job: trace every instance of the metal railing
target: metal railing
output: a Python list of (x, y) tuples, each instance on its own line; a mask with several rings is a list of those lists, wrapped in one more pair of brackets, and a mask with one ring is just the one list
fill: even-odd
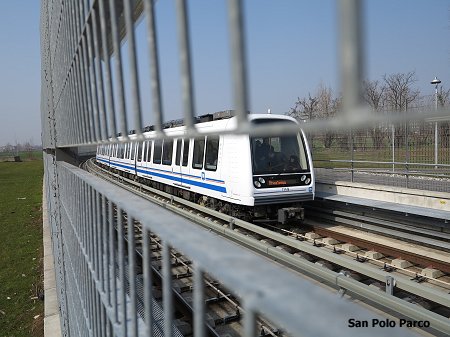
[(420, 122), (407, 121), (397, 125), (384, 123), (348, 132), (339, 132), (333, 131), (312, 133), (309, 135), (317, 177), (322, 182), (346, 181), (394, 186), (408, 188), (446, 192), (450, 192), (450, 122), (444, 120), (433, 122), (424, 121)]
[[(170, 288), (169, 250), (173, 247), (188, 255), (195, 264), (195, 310), (194, 336), (204, 336), (203, 273), (211, 274), (241, 297), (245, 311), (245, 336), (255, 336), (255, 315), (262, 314), (296, 336), (328, 336), (331, 329), (336, 336), (354, 334), (360, 336), (377, 335), (380, 331), (369, 329), (351, 331), (347, 327), (348, 318), (371, 319), (374, 315), (319, 288), (308, 283), (246, 251), (196, 227), (189, 221), (145, 201), (79, 169), (74, 165), (84, 153), (89, 154), (89, 146), (119, 141), (117, 134), (122, 133), (121, 141), (127, 141), (129, 129), (134, 129), (138, 140), (143, 138), (143, 109), (140, 104), (141, 87), (136, 64), (135, 22), (144, 17), (150, 57), (148, 61), (151, 71), (152, 115), (157, 138), (171, 137), (164, 132), (162, 124), (165, 119), (162, 102), (155, 15), (156, 0), (82, 0), (78, 1), (42, 0), (41, 14), (42, 86), (42, 141), (44, 150), (46, 190), (55, 259), (56, 277), (64, 336), (102, 336), (173, 335), (173, 309)], [(331, 121), (316, 121), (302, 126), (305, 131), (354, 129), (385, 120), (363, 106), (360, 91), (364, 71), (362, 53), (361, 2), (357, 0), (341, 0), (340, 5), (340, 23), (341, 71), (344, 113)], [(228, 0), (228, 18), (235, 111), (238, 121), (236, 129), (228, 132), (256, 135), (299, 132), (298, 126), (251, 126), (247, 118), (248, 104), (244, 26), (245, 20), (241, 0)], [(199, 132), (194, 124), (196, 111), (194, 98), (187, 1), (176, 0), (177, 19), (184, 119), (188, 137), (195, 137)], [(147, 240), (149, 233), (157, 234), (164, 243), (164, 269), (163, 319), (157, 319), (151, 296), (151, 254)], [(143, 294), (136, 287), (136, 261), (133, 252), (135, 241), (131, 234), (127, 241), (113, 240), (113, 236), (125, 237), (123, 214), (129, 227), (139, 220), (143, 231)], [(139, 315), (135, 306), (137, 296), (142, 296), (145, 308), (143, 316)], [(121, 44), (126, 38), (128, 47), (127, 68), (125, 72)], [(390, 329), (391, 335), (402, 336), (409, 332)], [(403, 119), (393, 114), (388, 122), (400, 123)], [(425, 115), (412, 113), (408, 118), (422, 120)], [(437, 110), (427, 117), (444, 115), (445, 111)], [(315, 324), (320, 316), (328, 324)], [(124, 92), (129, 89), (132, 94), (128, 97)]]

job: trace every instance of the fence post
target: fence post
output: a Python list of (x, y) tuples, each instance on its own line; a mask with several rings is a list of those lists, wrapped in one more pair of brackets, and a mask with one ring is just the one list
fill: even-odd
[(435, 121), (435, 126), (434, 135), (435, 133), (434, 142), (434, 153), (435, 169), (439, 168), (438, 167), (438, 123), (439, 122)]
[(391, 135), (392, 143), (392, 171), (395, 172), (395, 128), (393, 123), (391, 126), (391, 131), (392, 137)]
[(407, 121), (405, 121), (405, 163), (405, 167), (406, 173), (405, 171), (406, 183), (406, 188), (410, 187), (409, 186), (409, 162), (410, 158), (409, 147), (409, 122)]
[(350, 133), (350, 141), (351, 159), (351, 181), (353, 184), (354, 180), (354, 142), (353, 135), (353, 131), (351, 128)]

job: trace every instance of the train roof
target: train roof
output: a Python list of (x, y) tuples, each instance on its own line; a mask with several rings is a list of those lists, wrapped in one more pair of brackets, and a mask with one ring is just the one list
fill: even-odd
[[(230, 119), (236, 116), (235, 110), (225, 110), (213, 113), (195, 117), (194, 120), (195, 124), (198, 124), (215, 121)], [(283, 119), (287, 120), (296, 121), (295, 119), (289, 116), (284, 115), (270, 114), (251, 114), (248, 110), (248, 116), (249, 120), (264, 119)], [(162, 126), (163, 129), (168, 129), (183, 126), (185, 126), (184, 119), (176, 119), (163, 123)], [(150, 126), (146, 126), (142, 131), (143, 132), (155, 131), (155, 125)], [(136, 130), (132, 130), (127, 134), (132, 135), (136, 133)], [(115, 136), (120, 137), (122, 133), (119, 133)]]

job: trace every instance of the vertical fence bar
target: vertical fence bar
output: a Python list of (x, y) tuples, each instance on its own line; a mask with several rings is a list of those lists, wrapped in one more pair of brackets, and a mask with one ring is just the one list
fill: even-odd
[(140, 135), (142, 132), (142, 116), (141, 112), (140, 91), (137, 67), (137, 61), (135, 41), (134, 27), (131, 9), (130, 1), (126, 0), (124, 3), (124, 12), (126, 29), (126, 33), (128, 37), (129, 65), (130, 63), (130, 81), (131, 97), (133, 108), (134, 124), (134, 128), (137, 135)]
[(395, 172), (395, 128), (393, 123), (391, 126), (391, 134), (392, 142), (391, 140), (392, 146), (392, 172)]
[(87, 23), (86, 28), (86, 39), (88, 60), (87, 66), (89, 71), (90, 87), (90, 93), (92, 104), (92, 116), (94, 127), (95, 135), (94, 139), (98, 142), (101, 138), (100, 131), (100, 119), (98, 99), (97, 80), (97, 76), (95, 67), (94, 56), (92, 32), (91, 26), (94, 19), (95, 12), (94, 11), (90, 17), (90, 22)]
[(152, 280), (152, 272), (151, 265), (152, 259), (150, 247), (150, 242), (149, 237), (150, 233), (144, 226), (143, 231), (143, 268), (144, 290), (144, 299), (145, 317), (146, 329), (145, 333), (147, 336), (152, 335), (153, 329), (153, 308), (152, 301), (153, 303)]
[(244, 30), (243, 9), (242, 0), (228, 0), (228, 10), (230, 35), (231, 41), (230, 45), (233, 80), (232, 83), (234, 90), (234, 104), (239, 125), (245, 125), (247, 122), (248, 102), (247, 84), (246, 61)]
[(168, 242), (164, 241), (162, 253), (163, 257), (163, 299), (164, 319), (165, 323), (164, 326), (164, 330), (165, 336), (172, 336), (173, 328), (172, 329), (173, 315), (172, 290), (172, 282), (171, 259), (171, 253), (170, 255), (171, 248)]
[[(438, 123), (437, 120), (434, 124), (434, 157), (435, 169), (439, 168), (438, 167)], [(436, 101), (437, 103), (437, 98)], [(437, 110), (437, 105), (436, 108)]]
[(156, 26), (154, 8), (154, 0), (144, 0), (144, 9), (147, 20), (147, 38), (149, 53), (149, 57), (151, 84), (154, 119), (155, 131), (162, 131), (163, 114), (161, 94), (160, 79), (159, 64), (157, 44)]
[(76, 78), (76, 89), (78, 97), (77, 101), (79, 102), (78, 111), (81, 116), (82, 130), (82, 142), (86, 144), (89, 140), (88, 127), (87, 117), (86, 119), (87, 111), (87, 107), (84, 90), (83, 89), (83, 82), (81, 74), (81, 58), (79, 52), (75, 56)]
[(108, 206), (109, 216), (109, 222), (108, 226), (110, 242), (109, 240), (109, 247), (111, 260), (109, 261), (109, 265), (111, 284), (112, 300), (110, 302), (114, 311), (114, 323), (118, 323), (118, 312), (117, 289), (117, 285), (116, 278), (117, 280), (116, 265), (116, 244), (115, 244), (117, 236), (113, 235), (118, 232), (116, 232), (114, 226), (115, 221), (114, 220), (114, 210), (112, 202), (110, 201)]
[[(407, 119), (405, 122), (405, 175), (406, 179), (405, 186), (407, 189), (409, 186), (409, 171), (410, 155), (409, 136), (409, 123)], [(407, 111), (407, 109), (405, 112), (406, 115)]]
[(194, 93), (192, 72), (191, 67), (191, 59), (190, 50), (188, 17), (186, 5), (186, 0), (176, 0), (177, 16), (177, 22), (179, 45), (179, 52), (181, 71), (182, 93), (182, 97), (184, 112), (184, 123), (189, 130), (194, 126), (194, 114), (195, 110), (193, 93)]
[(128, 138), (128, 127), (126, 115), (125, 94), (124, 84), (123, 79), (123, 74), (122, 59), (121, 55), (119, 34), (117, 24), (116, 2), (113, 0), (109, 0), (109, 10), (110, 16), (111, 32), (115, 57), (115, 65), (116, 85), (117, 85), (116, 89), (117, 101), (118, 105), (117, 109), (119, 116), (120, 126), (120, 130), (123, 137)]
[(136, 272), (135, 251), (136, 249), (135, 242), (134, 219), (130, 216), (128, 216), (127, 221), (127, 230), (128, 258), (128, 268), (129, 266), (128, 275), (129, 285), (130, 307), (131, 323), (131, 327), (129, 332), (131, 336), (138, 336), (138, 330), (136, 308), (137, 301), (136, 294)]
[(87, 58), (86, 45), (86, 39), (83, 34), (81, 37), (80, 57), (81, 71), (81, 75), (82, 81), (81, 83), (84, 95), (85, 95), (86, 110), (88, 126), (88, 141), (91, 142), (95, 139), (95, 134), (93, 118), (92, 113), (92, 102), (89, 87), (90, 80), (89, 79), (89, 75)]
[(102, 274), (102, 291), (107, 297), (109, 300), (109, 287), (106, 286), (109, 282), (108, 272), (108, 262), (109, 258), (108, 249), (108, 243), (109, 237), (108, 239), (107, 224), (107, 218), (106, 199), (104, 195), (102, 195), (102, 214), (101, 218), (102, 238), (101, 242), (102, 242), (101, 258), (102, 264), (101, 262), (102, 270), (101, 268)]
[(111, 131), (111, 134), (106, 136), (111, 136), (114, 140), (117, 132), (116, 128), (116, 124), (115, 109), (113, 97), (113, 87), (111, 73), (111, 66), (109, 53), (109, 49), (106, 29), (106, 19), (105, 6), (104, 2), (107, 0), (99, 0), (100, 26), (101, 33), (102, 53), (103, 59), (105, 63), (105, 86), (107, 101), (106, 109), (108, 117), (109, 127)]
[(96, 198), (95, 201), (96, 203), (95, 208), (96, 214), (96, 218), (94, 222), (95, 229), (94, 230), (94, 243), (96, 248), (95, 255), (96, 267), (95, 276), (97, 281), (101, 283), (102, 275), (101, 261), (102, 251), (102, 243), (101, 236), (102, 238), (101, 224), (102, 220), (100, 199), (101, 197), (97, 191), (95, 194)]
[(94, 57), (95, 67), (97, 70), (97, 79), (98, 83), (97, 87), (98, 101), (99, 116), (100, 132), (102, 132), (98, 134), (99, 138), (105, 140), (108, 136), (108, 126), (106, 121), (105, 102), (104, 92), (103, 73), (102, 67), (100, 61), (101, 56), (100, 53), (99, 45), (98, 26), (97, 21), (98, 13), (94, 6), (91, 13), (92, 31), (94, 43)]
[(205, 290), (204, 273), (199, 265), (194, 265), (194, 291), (193, 295), (194, 309), (194, 337), (205, 337), (205, 296), (204, 292)]
[(354, 167), (355, 163), (354, 162), (354, 134), (353, 130), (350, 130), (349, 133), (350, 143), (351, 161), (351, 182), (354, 182)]
[(340, 58), (341, 86), (343, 94), (343, 109), (344, 113), (347, 118), (358, 117), (362, 116), (352, 116), (353, 110), (362, 105), (362, 95), (363, 67), (363, 54), (362, 37), (363, 37), (361, 20), (362, 4), (361, 0), (340, 0), (339, 5), (340, 37)]
[(244, 316), (244, 335), (247, 337), (253, 337), (257, 336), (256, 329), (256, 314), (252, 306), (248, 305), (247, 304), (244, 308), (245, 311)]
[(121, 329), (123, 336), (127, 336), (127, 323), (126, 325), (127, 317), (126, 292), (126, 279), (125, 272), (126, 274), (125, 263), (124, 235), (124, 230), (123, 215), (122, 211), (119, 207), (117, 210), (117, 229), (118, 251), (119, 274), (120, 284), (120, 305), (122, 310), (120, 319)]

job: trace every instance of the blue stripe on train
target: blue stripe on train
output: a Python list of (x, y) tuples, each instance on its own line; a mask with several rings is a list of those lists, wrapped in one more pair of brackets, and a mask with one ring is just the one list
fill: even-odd
[[(218, 186), (201, 182), (188, 179), (182, 179), (179, 177), (175, 177), (168, 175), (140, 168), (136, 170), (139, 171), (138, 172), (159, 177), (173, 181), (186, 183), (189, 185), (197, 186), (203, 188), (220, 192), (226, 193), (226, 188), (222, 186)], [(125, 168), (134, 171), (134, 166), (131, 166), (115, 162), (114, 161), (113, 165)], [(108, 161), (100, 158), (96, 159), (107, 164), (108, 164)]]

